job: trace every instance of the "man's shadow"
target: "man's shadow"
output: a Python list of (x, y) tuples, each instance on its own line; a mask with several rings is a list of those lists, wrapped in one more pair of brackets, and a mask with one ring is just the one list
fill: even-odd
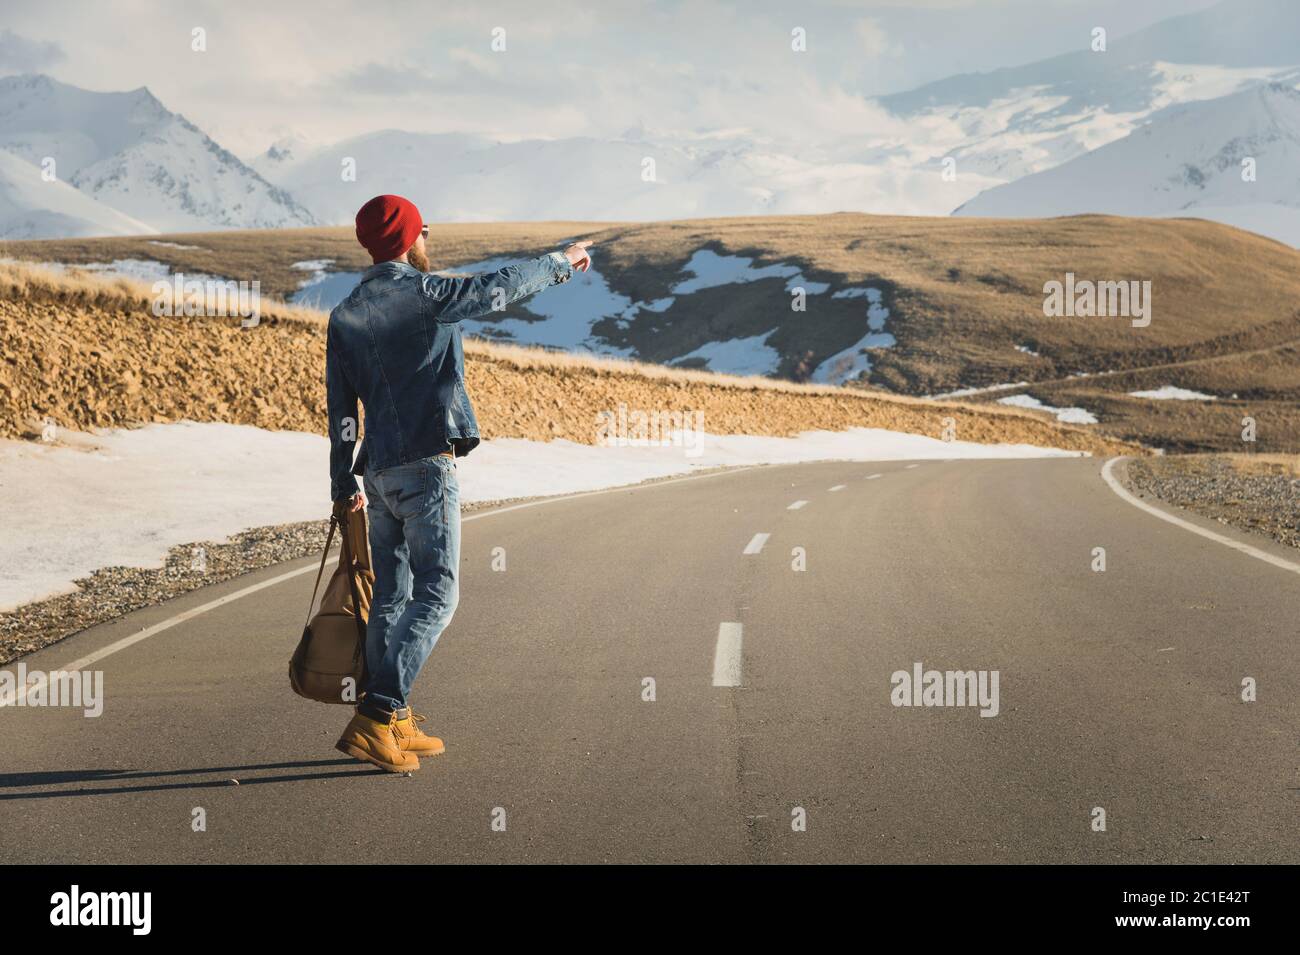
[(376, 775), (387, 775), (385, 771), (350, 759), (322, 760), (211, 767), (154, 772), (109, 769), (0, 774), (0, 790), (38, 786), (55, 786), (137, 780), (157, 780), (172, 777), (208, 776), (214, 774), (234, 774), (220, 779), (183, 779), (173, 782), (156, 782), (140, 785), (63, 788), (33, 792), (0, 792), (0, 800), (16, 800), (121, 794), (176, 790), (232, 787), (231, 779), (240, 773), (270, 770), (306, 770), (348, 766), (352, 769), (309, 772), (294, 772), (237, 779), (239, 786)]

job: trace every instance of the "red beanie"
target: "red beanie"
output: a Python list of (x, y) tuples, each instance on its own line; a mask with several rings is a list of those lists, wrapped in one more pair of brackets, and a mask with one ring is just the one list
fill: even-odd
[(423, 226), (421, 214), (415, 205), (405, 198), (394, 195), (380, 195), (366, 202), (356, 215), (356, 233), (358, 240), (369, 252), (376, 263), (400, 258), (409, 250), (421, 233)]

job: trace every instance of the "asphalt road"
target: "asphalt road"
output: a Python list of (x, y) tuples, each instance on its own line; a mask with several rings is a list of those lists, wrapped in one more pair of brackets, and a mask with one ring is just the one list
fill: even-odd
[[(1101, 480), (1099, 460), (840, 463), (757, 468), (483, 514), (465, 525), (462, 605), (417, 685), (416, 707), (448, 748), (411, 777), (382, 774), (331, 749), (350, 712), (294, 697), (285, 670), (301, 626), (312, 576), (303, 573), (202, 613), (102, 659), (106, 701), (98, 719), (65, 708), (0, 708), (0, 862), (146, 862), (1297, 862), (1300, 589), (1296, 575), (1159, 520), (1123, 501)], [(983, 718), (975, 707), (894, 707), (890, 674), (919, 662), (927, 669), (998, 671), (999, 715)], [(298, 562), (226, 582), (70, 638), (23, 661), (50, 671), (158, 622), (311, 562)], [(1244, 677), (1257, 680), (1258, 702), (1241, 701)], [(1107, 570), (1093, 571), (1093, 548), (1105, 547)], [(492, 570), (493, 548), (505, 548), (506, 571)], [(793, 570), (793, 548), (805, 548), (806, 570)], [(1106, 831), (1093, 831), (1096, 806), (1106, 810)], [(195, 808), (204, 810), (207, 831), (193, 831)], [(794, 831), (796, 806), (806, 814), (806, 831)]]

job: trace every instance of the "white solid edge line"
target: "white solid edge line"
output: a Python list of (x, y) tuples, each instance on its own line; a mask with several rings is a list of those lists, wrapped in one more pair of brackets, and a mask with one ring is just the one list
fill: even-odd
[(741, 553), (744, 555), (754, 555), (759, 554), (767, 541), (770, 537), (770, 533), (756, 533)]
[(713, 666), (712, 686), (717, 687), (736, 687), (741, 685), (742, 661), (742, 647), (743, 625), (738, 622), (721, 622), (719, 626)]
[(800, 509), (810, 503), (806, 500), (797, 500), (787, 507), (788, 510), (795, 510)]
[[(242, 589), (181, 613), (114, 642), (51, 672), (74, 672), (85, 668), (112, 654), (188, 620), (253, 593), (296, 577), (315, 569), (316, 564), (287, 572)], [(27, 692), (27, 686), (14, 696), (0, 698), (0, 707), (12, 705), (16, 698), (25, 699)]]
[(1102, 467), (1101, 475), (1110, 488), (1122, 499), (1128, 503), (1165, 521), (1285, 570), (1300, 574), (1300, 564), (1293, 562), (1200, 526), (1145, 502), (1135, 496), (1125, 488), (1113, 474), (1114, 464), (1125, 459), (1124, 455), (1109, 459)]
[[(259, 591), (315, 570), (318, 564), (314, 562), (305, 566), (246, 587), (181, 613), (107, 645), (61, 668), (53, 668), (50, 672), (75, 672), (146, 639), (202, 614)], [(697, 475), (688, 475), (661, 481), (654, 481), (633, 485), (625, 485), (562, 496), (551, 497), (471, 514), (462, 518), (462, 523), (522, 509), (620, 491), (631, 491), (702, 479), (749, 470), (756, 466), (743, 466)], [(25, 686), (11, 697), (0, 698), (0, 708), (14, 704), (19, 700), (25, 700), (29, 688)]]

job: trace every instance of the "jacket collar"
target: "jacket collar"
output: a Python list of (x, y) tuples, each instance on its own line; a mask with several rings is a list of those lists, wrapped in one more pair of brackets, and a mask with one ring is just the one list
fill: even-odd
[(380, 277), (397, 277), (404, 274), (411, 274), (420, 275), (419, 271), (407, 263), (396, 261), (385, 261), (373, 265), (362, 274), (361, 283)]

